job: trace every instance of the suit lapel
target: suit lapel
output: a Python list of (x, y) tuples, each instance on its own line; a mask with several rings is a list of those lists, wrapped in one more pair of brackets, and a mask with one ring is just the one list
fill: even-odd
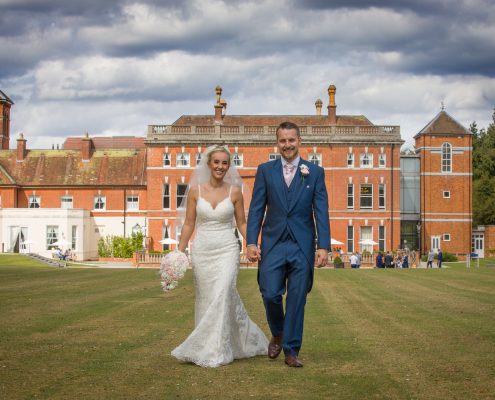
[(277, 159), (273, 164), (272, 175), (272, 179), (276, 192), (279, 197), (281, 203), (284, 207), (287, 211), (288, 206), (287, 201), (286, 186), (282, 171), (282, 163), (280, 159)]
[(288, 209), (289, 212), (293, 209), (297, 202), (303, 190), (304, 186), (304, 185), (300, 171), (300, 166), (304, 163), (308, 163), (301, 158), (300, 157), (299, 163), (294, 176), (292, 184), (294, 185), (294, 194), (293, 201), (291, 201), (291, 205), (289, 211)]

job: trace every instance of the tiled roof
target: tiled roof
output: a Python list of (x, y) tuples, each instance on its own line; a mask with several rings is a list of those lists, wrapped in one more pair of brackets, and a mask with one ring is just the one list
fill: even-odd
[(14, 103), (4, 92), (0, 90), (0, 101), (2, 101), (10, 103), (10, 104), (14, 104)]
[(444, 110), (442, 110), (418, 133), (415, 137), (425, 134), (436, 134), (440, 135), (451, 134), (472, 134)]
[[(93, 144), (93, 148), (97, 150), (102, 149), (145, 149), (144, 137), (123, 136), (114, 136), (112, 137), (95, 137), (91, 138)], [(83, 137), (70, 137), (65, 140), (63, 145), (63, 149), (70, 150), (81, 150)]]
[[(277, 126), (281, 123), (287, 121), (293, 122), (300, 126), (316, 126), (329, 125), (328, 119), (328, 115), (315, 116), (317, 115), (226, 115), (222, 120), (222, 126), (255, 126), (260, 125)], [(213, 125), (215, 123), (213, 115), (183, 115), (171, 125), (176, 126), (186, 126), (190, 125), (203, 126)], [(366, 125), (374, 125), (364, 116), (349, 116), (341, 115), (337, 117), (337, 125), (345, 126)]]
[(71, 186), (101, 186), (105, 185), (114, 186), (133, 186), (146, 185), (146, 150), (98, 150), (94, 151), (89, 162), (82, 162), (81, 152), (73, 150), (28, 150), (26, 157), (23, 162), (16, 162), (16, 150), (0, 150), (0, 184), (7, 185), (16, 184), (26, 186), (56, 186), (60, 185)]

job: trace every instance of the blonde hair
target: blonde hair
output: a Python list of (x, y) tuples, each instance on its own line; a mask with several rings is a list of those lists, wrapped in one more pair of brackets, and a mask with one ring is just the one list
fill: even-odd
[(228, 156), (228, 162), (230, 167), (231, 161), (231, 154), (229, 150), (225, 147), (220, 145), (216, 145), (207, 155), (207, 163), (210, 164), (212, 155), (215, 153), (220, 152), (222, 152)]

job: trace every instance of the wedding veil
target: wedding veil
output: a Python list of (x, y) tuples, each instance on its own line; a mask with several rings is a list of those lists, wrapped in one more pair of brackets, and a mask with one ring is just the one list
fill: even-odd
[(198, 164), (192, 173), (187, 186), (186, 192), (182, 199), (181, 203), (177, 209), (177, 219), (181, 226), (182, 226), (185, 220), (187, 200), (191, 188), (198, 186), (206, 182), (210, 179), (211, 173), (207, 164), (210, 153), (217, 151), (220, 151), (228, 153), (230, 158), (230, 166), (224, 178), (224, 182), (225, 182), (233, 186), (242, 187), (243, 184), (242, 179), (238, 171), (233, 162), (232, 155), (227, 146), (217, 145), (213, 145), (206, 148), (204, 152), (201, 154), (201, 158)]

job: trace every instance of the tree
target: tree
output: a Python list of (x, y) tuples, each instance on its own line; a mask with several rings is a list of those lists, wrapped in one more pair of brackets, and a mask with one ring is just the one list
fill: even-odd
[(473, 134), (473, 223), (477, 225), (482, 225), (495, 224), (495, 108), (492, 117), (492, 121), (486, 130), (482, 129), (478, 130), (476, 122), (471, 123), (470, 130)]

